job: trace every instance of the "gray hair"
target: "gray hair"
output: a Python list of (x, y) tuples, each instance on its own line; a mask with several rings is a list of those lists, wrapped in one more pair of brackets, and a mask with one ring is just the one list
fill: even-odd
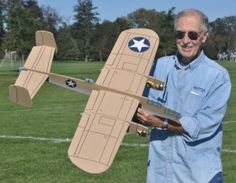
[(176, 31), (177, 22), (179, 19), (180, 18), (186, 16), (190, 15), (189, 16), (196, 14), (200, 16), (201, 20), (201, 31), (208, 31), (208, 18), (204, 13), (199, 10), (195, 9), (185, 9), (183, 10), (177, 14), (177, 15), (175, 19), (174, 26), (174, 27)]

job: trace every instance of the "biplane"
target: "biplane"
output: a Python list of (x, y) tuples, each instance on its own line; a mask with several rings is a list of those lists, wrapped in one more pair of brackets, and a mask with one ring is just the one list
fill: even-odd
[(161, 105), (160, 103), (152, 101), (142, 95), (145, 87), (150, 87), (159, 90), (164, 88), (165, 83), (149, 75), (159, 43), (159, 37), (153, 30), (138, 28), (140, 29), (131, 29), (123, 31), (119, 36), (96, 82), (93, 82), (89, 79), (83, 80), (50, 72), (54, 53), (58, 50), (52, 33), (45, 31), (36, 31), (36, 44), (32, 49), (14, 85), (9, 85), (9, 95), (11, 100), (20, 105), (27, 107), (31, 107), (33, 98), (46, 80), (59, 86), (90, 96), (68, 150), (68, 155), (70, 159), (76, 166), (85, 171), (91, 173), (96, 174), (104, 172), (110, 167), (127, 131), (145, 135), (149, 128), (133, 121), (137, 108), (141, 105), (144, 110), (161, 117), (169, 119), (174, 121), (178, 121), (180, 117), (178, 113)]

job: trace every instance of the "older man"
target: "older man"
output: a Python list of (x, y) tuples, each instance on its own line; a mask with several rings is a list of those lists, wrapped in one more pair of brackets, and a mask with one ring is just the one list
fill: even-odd
[(179, 112), (181, 115), (179, 126), (169, 122), (168, 120), (159, 118), (148, 113), (140, 108), (137, 115), (143, 121), (149, 125), (155, 126), (152, 130), (150, 138), (147, 177), (147, 183), (219, 183), (223, 182), (221, 158), (222, 138), (222, 124), (231, 90), (231, 84), (228, 72), (214, 61), (208, 58), (204, 53), (202, 49), (202, 44), (206, 42), (208, 35), (208, 18), (201, 11), (194, 9), (187, 9), (182, 11), (176, 16), (175, 25), (175, 31), (177, 50), (177, 54), (160, 58), (157, 63), (154, 75), (157, 78), (166, 81), (166, 86), (164, 91), (151, 90), (148, 97), (152, 100), (160, 102), (167, 107)]

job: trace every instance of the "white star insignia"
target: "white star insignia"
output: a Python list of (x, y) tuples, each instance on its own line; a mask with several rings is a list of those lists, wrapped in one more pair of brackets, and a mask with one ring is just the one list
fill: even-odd
[(72, 88), (76, 87), (76, 82), (72, 80), (67, 80), (66, 82), (67, 86)]
[(140, 53), (142, 49), (142, 48), (149, 47), (149, 46), (144, 43), (145, 39), (140, 40), (140, 41), (133, 39), (131, 40), (135, 43), (129, 47), (132, 48), (137, 48)]

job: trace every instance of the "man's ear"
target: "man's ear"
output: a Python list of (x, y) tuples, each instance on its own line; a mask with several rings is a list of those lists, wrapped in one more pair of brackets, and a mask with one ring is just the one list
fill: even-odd
[(208, 37), (208, 32), (209, 31), (205, 32), (202, 39), (202, 43), (205, 43)]

